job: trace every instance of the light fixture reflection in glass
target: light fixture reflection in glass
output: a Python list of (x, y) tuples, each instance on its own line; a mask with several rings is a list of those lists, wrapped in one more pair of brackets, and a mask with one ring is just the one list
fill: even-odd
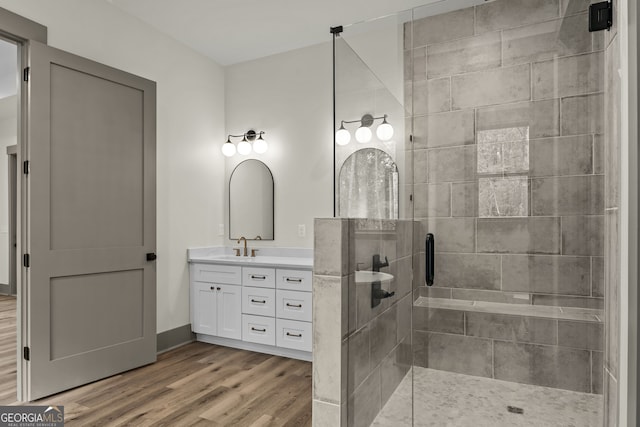
[(265, 153), (268, 149), (268, 145), (266, 141), (263, 138), (261, 134), (260, 135), (253, 143), (253, 149), (257, 154), (261, 154)]
[(245, 139), (247, 138), (243, 138), (243, 139), (239, 144), (238, 142), (237, 151), (240, 155), (248, 155), (252, 150), (251, 144)]
[(351, 138), (351, 135), (347, 129), (345, 129), (343, 124), (342, 123), (340, 128), (336, 133), (335, 137), (336, 141), (336, 144), (342, 146), (346, 145), (350, 142)]
[(382, 141), (387, 141), (391, 139), (393, 137), (394, 131), (393, 127), (386, 121), (386, 115), (382, 123), (377, 127), (376, 132), (377, 137)]
[(372, 137), (372, 133), (370, 128), (365, 126), (361, 126), (356, 130), (355, 135), (356, 140), (360, 143), (366, 143), (370, 141)]
[(224, 156), (229, 157), (233, 156), (236, 152), (236, 148), (234, 144), (230, 142), (232, 141), (228, 138), (227, 142), (223, 144), (222, 148), (222, 152)]

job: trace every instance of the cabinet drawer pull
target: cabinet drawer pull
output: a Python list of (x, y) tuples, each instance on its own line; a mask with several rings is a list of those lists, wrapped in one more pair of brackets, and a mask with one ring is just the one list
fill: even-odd
[(264, 304), (266, 303), (266, 300), (259, 300), (251, 299), (251, 302), (255, 303)]
[(286, 303), (286, 306), (289, 307), (302, 308), (302, 304), (296, 304)]
[(252, 327), (251, 328), (252, 331), (262, 332), (266, 332), (266, 329), (263, 329)]
[(300, 278), (295, 278), (287, 277), (286, 280), (288, 282), (301, 283), (302, 281), (302, 279)]
[(256, 280), (265, 280), (266, 278), (266, 276), (264, 275), (252, 275), (254, 274), (250, 275), (250, 278)]
[(216, 287), (212, 286), (211, 285), (210, 290), (215, 290), (215, 288)]
[(286, 333), (287, 336), (301, 338), (302, 336), (302, 334), (293, 334), (289, 332)]

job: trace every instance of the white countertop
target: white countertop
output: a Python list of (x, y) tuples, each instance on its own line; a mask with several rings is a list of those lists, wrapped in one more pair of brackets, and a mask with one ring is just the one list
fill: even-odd
[(313, 268), (313, 250), (304, 248), (276, 248), (260, 247), (258, 256), (254, 257), (235, 256), (231, 248), (225, 247), (212, 247), (208, 248), (198, 248), (188, 249), (187, 254), (187, 258), (190, 263), (229, 264), (245, 266), (262, 267), (276, 267), (293, 268), (309, 270)]

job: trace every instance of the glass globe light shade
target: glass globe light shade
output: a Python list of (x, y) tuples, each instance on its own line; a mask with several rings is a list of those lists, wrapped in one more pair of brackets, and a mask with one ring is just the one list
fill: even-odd
[(377, 137), (382, 141), (387, 141), (391, 139), (393, 137), (394, 131), (393, 127), (388, 123), (385, 121), (377, 127), (376, 132)]
[(355, 135), (356, 140), (360, 143), (366, 143), (370, 141), (372, 137), (372, 133), (370, 128), (365, 126), (361, 126), (356, 130)]
[(238, 142), (237, 150), (239, 154), (244, 155), (248, 155), (252, 150), (251, 144), (245, 139), (243, 139), (239, 144)]
[(222, 148), (222, 152), (224, 156), (229, 157), (233, 156), (236, 152), (236, 148), (234, 144), (229, 141), (228, 141), (223, 144)]
[(266, 141), (261, 136), (256, 140), (254, 141), (253, 145), (253, 149), (257, 154), (261, 154), (265, 153), (268, 149), (268, 145)]
[(346, 145), (350, 142), (351, 138), (350, 132), (342, 126), (336, 133), (335, 137), (336, 141), (336, 144), (342, 146)]

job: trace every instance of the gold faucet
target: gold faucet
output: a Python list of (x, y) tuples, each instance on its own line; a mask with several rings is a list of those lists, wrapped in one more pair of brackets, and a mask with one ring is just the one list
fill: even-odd
[(237, 240), (238, 245), (241, 241), (244, 241), (244, 252), (243, 250), (244, 255), (242, 255), (246, 257), (248, 256), (247, 241), (247, 240), (244, 236)]

